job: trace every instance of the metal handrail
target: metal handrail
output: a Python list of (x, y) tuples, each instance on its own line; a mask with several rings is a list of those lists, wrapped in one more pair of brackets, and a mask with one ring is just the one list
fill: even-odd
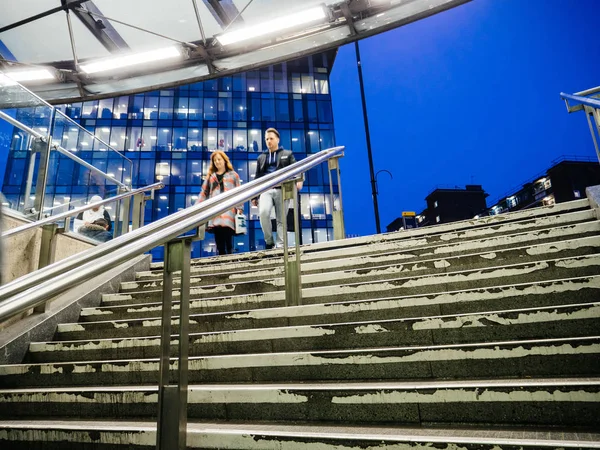
[(305, 172), (315, 166), (336, 156), (342, 155), (344, 147), (334, 147), (310, 156), (291, 165), (190, 207), (89, 250), (62, 260), (0, 287), (0, 322), (22, 312), (26, 311), (43, 303), (48, 299), (79, 283), (105, 272), (134, 257), (142, 254), (157, 246), (164, 244), (205, 223), (213, 217), (251, 199), (276, 186)]
[(592, 88), (582, 91), (574, 93), (573, 95), (580, 96), (587, 96), (595, 94), (600, 93), (600, 86), (594, 88)]
[[(594, 108), (600, 108), (600, 100), (592, 98), (580, 96), (581, 95), (573, 95), (560, 92), (560, 96), (565, 102), (569, 113), (578, 111), (582, 109), (582, 105), (588, 106)], [(568, 99), (579, 104), (573, 107), (569, 106)]]
[[(71, 152), (56, 144), (51, 146), (60, 153), (103, 177), (108, 180), (124, 188), (129, 188), (127, 185), (110, 176), (96, 167), (75, 155)], [(29, 127), (28, 127), (0, 110), (0, 118), (8, 122), (14, 126), (37, 138), (46, 140), (46, 136), (45, 136)], [(131, 160), (123, 156), (128, 161), (131, 163)], [(94, 138), (97, 139), (94, 135), (90, 135)], [(109, 145), (108, 148), (113, 149)], [(103, 141), (100, 141), (106, 145)], [(85, 131), (89, 133), (86, 129)]]
[(51, 223), (53, 223), (65, 218), (72, 216), (93, 208), (124, 199), (149, 190), (156, 190), (164, 188), (164, 183), (158, 182), (145, 187), (136, 189), (101, 201), (86, 205), (47, 218), (42, 220), (33, 222), (8, 230), (0, 235), (3, 238)]

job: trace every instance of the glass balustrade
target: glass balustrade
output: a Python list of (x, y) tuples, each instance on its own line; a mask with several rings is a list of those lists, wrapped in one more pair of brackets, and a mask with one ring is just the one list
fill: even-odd
[[(130, 188), (133, 168), (133, 162), (117, 151), (101, 137), (84, 128), (60, 111), (6, 76), (0, 74), (0, 175), (4, 193), (3, 206), (27, 218), (36, 220), (65, 212), (88, 203), (95, 194), (103, 198), (112, 197)], [(106, 209), (114, 221), (117, 205), (107, 205)]]

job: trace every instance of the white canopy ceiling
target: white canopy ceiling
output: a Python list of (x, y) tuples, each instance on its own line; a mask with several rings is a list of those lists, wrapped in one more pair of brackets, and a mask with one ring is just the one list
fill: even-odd
[[(0, 70), (9, 75), (16, 70), (22, 71), (34, 66), (48, 67), (58, 79), (22, 83), (51, 103), (100, 98), (160, 88), (222, 76), (323, 51), (427, 17), (464, 3), (468, 0), (156, 0), (21, 0), (0, 2)], [(97, 73), (86, 73), (82, 68), (86, 63), (176, 46), (180, 56), (157, 62)], [(264, 32), (277, 27), (282, 29), (233, 44), (222, 45), (219, 36), (232, 31), (244, 30), (257, 24)], [(281, 18), (319, 6), (325, 11), (322, 18), (291, 27), (292, 21)]]

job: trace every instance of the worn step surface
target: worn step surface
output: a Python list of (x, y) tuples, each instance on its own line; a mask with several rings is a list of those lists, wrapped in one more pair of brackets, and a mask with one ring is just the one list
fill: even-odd
[[(194, 314), (190, 316), (190, 332), (217, 331), (248, 328), (348, 322), (372, 320), (387, 320), (391, 318), (406, 318), (522, 308), (524, 304), (531, 307), (578, 304), (593, 302), (600, 298), (600, 276), (595, 276), (508, 285), (405, 297), (392, 297), (375, 300), (363, 300), (305, 305), (299, 306), (229, 311), (217, 313)], [(139, 319), (103, 320), (57, 325), (57, 338), (61, 340), (93, 339), (93, 337), (113, 337), (150, 336), (160, 334), (160, 319), (150, 316)], [(171, 322), (176, 328), (179, 322), (175, 317)], [(235, 307), (239, 303), (231, 302)], [(224, 302), (231, 299), (223, 298)]]
[[(599, 227), (597, 221), (590, 221), (594, 214), (587, 210), (582, 217), (585, 221), (579, 221), (579, 214), (566, 222), (551, 221), (546, 228), (535, 228), (529, 225), (518, 228), (501, 229), (497, 227), (486, 229), (486, 233), (480, 232), (470, 235), (463, 233), (447, 235), (440, 235), (400, 240), (396, 242), (379, 242), (358, 248), (348, 248), (308, 252), (302, 247), (302, 261), (306, 264), (324, 263), (331, 267), (343, 268), (351, 258), (362, 258), (365, 264), (369, 264), (369, 258), (379, 264), (386, 261), (392, 262), (413, 260), (424, 257), (447, 254), (458, 254), (493, 249), (499, 249), (524, 243), (542, 243), (568, 237), (574, 238), (597, 234)], [(191, 266), (192, 275), (212, 273), (216, 271), (229, 271), (249, 268), (256, 269), (271, 269), (281, 267), (283, 260), (281, 250), (272, 252), (260, 252), (249, 254), (255, 258), (250, 260), (248, 256), (217, 258), (213, 260), (201, 259)], [(136, 278), (150, 280), (159, 278), (162, 266), (158, 264), (153, 271), (139, 273)]]
[[(386, 449), (443, 447), (453, 449), (600, 448), (599, 436), (589, 433), (600, 428), (600, 223), (588, 200), (411, 231), (302, 246), (303, 305), (285, 306), (281, 249), (193, 261), (190, 332), (188, 448), (245, 449)], [(83, 309), (79, 323), (59, 324), (54, 341), (33, 343), (23, 364), (0, 366), (0, 447), (9, 439), (11, 449), (31, 448), (155, 448), (158, 378), (162, 264), (153, 264), (151, 271), (136, 275), (135, 281), (122, 284), (120, 293), (105, 296), (100, 307)], [(179, 279), (174, 282), (171, 352), (171, 378), (176, 374)]]
[[(305, 383), (300, 384), (208, 385), (193, 385), (189, 387), (188, 414), (191, 419), (233, 421), (316, 422), (331, 422), (342, 421), (347, 424), (441, 425), (451, 423), (460, 423), (464, 425), (544, 426), (567, 425), (583, 430), (595, 430), (600, 426), (600, 378), (561, 379), (497, 380), (438, 382)], [(153, 417), (156, 413), (159, 390), (155, 387), (133, 387), (117, 387), (70, 388), (64, 389), (0, 390), (0, 419), (10, 419), (30, 415), (49, 417), (63, 416), (74, 413), (81, 418), (130, 417)]]
[[(600, 372), (600, 336), (533, 340), (509, 341), (446, 345), (392, 347), (299, 352), (264, 353), (194, 357), (189, 358), (189, 379), (191, 383), (222, 382), (274, 381), (375, 380), (451, 378), (479, 378), (511, 376), (526, 377), (591, 376)], [(158, 358), (103, 361), (64, 362), (0, 366), (0, 385), (4, 387), (85, 385), (156, 384), (158, 380)], [(177, 362), (172, 359), (171, 368), (176, 368)]]
[[(325, 283), (321, 286), (302, 289), (302, 304), (318, 304), (326, 302), (341, 302), (383, 298), (391, 296), (413, 296), (425, 294), (431, 295), (451, 291), (458, 291), (467, 287), (482, 288), (504, 284), (509, 280), (514, 283), (523, 283), (535, 280), (563, 279), (594, 275), (600, 272), (600, 253), (578, 257), (542, 261), (436, 274), (413, 276), (396, 275), (390, 274), (385, 279), (341, 284), (332, 286)], [(285, 294), (283, 280), (274, 279), (263, 281), (190, 289), (190, 312), (214, 312), (240, 309), (242, 304), (246, 308), (258, 308), (273, 307), (285, 305)], [(112, 319), (161, 317), (162, 302), (158, 296), (147, 298), (148, 293), (130, 294), (110, 294), (103, 297), (108, 305), (95, 308), (84, 308), (81, 313), (81, 320), (88, 321)], [(178, 300), (173, 306), (178, 309)], [(254, 285), (254, 293), (250, 288)], [(244, 293), (238, 292), (249, 289)]]
[[(399, 232), (311, 244), (302, 247), (303, 254), (313, 254), (314, 258), (319, 259), (331, 260), (333, 255), (340, 254), (345, 258), (354, 253), (362, 254), (376, 253), (382, 249), (387, 252), (391, 247), (386, 244), (395, 244), (408, 240), (424, 243), (428, 239), (432, 242), (440, 241), (463, 240), (479, 236), (484, 236), (492, 234), (513, 234), (528, 229), (549, 227), (561, 224), (572, 223), (589, 220), (596, 220), (595, 212), (589, 208), (590, 204), (586, 198), (577, 201), (493, 216), (416, 229), (405, 232)], [(203, 258), (195, 261), (194, 265), (200, 267), (205, 265), (212, 266), (216, 264), (245, 264), (252, 265), (259, 264), (266, 257), (270, 259), (283, 256), (282, 250), (274, 250), (232, 255), (215, 258)], [(151, 264), (152, 269), (162, 270), (163, 262)], [(419, 242), (417, 238), (426, 238)]]
[[(564, 432), (551, 429), (531, 430), (508, 430), (492, 428), (395, 427), (355, 427), (326, 425), (319, 423), (290, 425), (286, 424), (199, 422), (191, 421), (187, 428), (187, 447), (201, 449), (274, 450), (375, 450), (408, 450), (443, 447), (448, 450), (505, 450), (525, 449), (529, 450), (570, 448), (579, 449), (600, 449), (600, 434), (583, 432)], [(25, 421), (0, 421), (0, 439), (9, 443), (11, 450), (63, 450), (67, 448), (112, 450), (126, 448), (149, 450), (156, 448), (156, 423), (152, 421), (121, 421), (116, 428), (113, 421), (73, 421), (43, 420)]]
[[(498, 340), (521, 339), (541, 339), (590, 335), (600, 330), (600, 303), (582, 304), (532, 308), (492, 312), (344, 323), (248, 329), (202, 333), (191, 333), (189, 337), (189, 352), (191, 356), (308, 350), (321, 350), (376, 347), (398, 345), (428, 345), (479, 342), (488, 339)], [(160, 353), (160, 336), (141, 337), (48, 342), (32, 343), (28, 355), (28, 362), (99, 360), (158, 357)], [(176, 357), (178, 350), (178, 336), (174, 335), (171, 344), (171, 355)]]
[[(497, 265), (512, 262), (526, 263), (551, 258), (581, 256), (596, 252), (600, 247), (600, 236), (590, 236), (577, 239), (556, 241), (549, 243), (475, 253), (465, 255), (440, 258), (420, 259), (414, 262), (403, 260), (401, 262), (387, 263), (378, 257), (360, 257), (341, 259), (343, 266), (332, 261), (302, 264), (303, 284), (306, 285), (311, 280), (310, 275), (317, 279), (327, 277), (334, 271), (350, 277), (355, 273), (364, 274), (368, 273), (374, 277), (383, 272), (393, 270), (404, 272), (447, 272), (456, 268), (471, 269), (487, 267), (493, 262)], [(256, 268), (243, 270), (228, 269), (222, 272), (214, 272), (199, 276), (193, 276), (189, 282), (192, 287), (251, 280), (262, 277), (270, 279), (284, 276), (284, 270), (282, 266), (260, 270)], [(159, 275), (147, 280), (140, 279), (137, 281), (121, 282), (120, 293), (129, 293), (162, 288), (162, 275), (157, 272), (152, 272)], [(181, 279), (175, 277), (173, 286), (178, 287)]]

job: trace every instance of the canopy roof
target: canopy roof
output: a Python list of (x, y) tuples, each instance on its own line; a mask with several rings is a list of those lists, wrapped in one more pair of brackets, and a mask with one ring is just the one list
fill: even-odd
[[(20, 81), (41, 97), (52, 103), (60, 103), (109, 97), (162, 88), (223, 76), (320, 52), (418, 20), (465, 3), (470, 0), (167, 0), (21, 0), (2, 2), (0, 6), (0, 71), (10, 76), (11, 72), (47, 67), (56, 78), (42, 81)], [(90, 73), (89, 63), (113, 59), (123, 55), (129, 62), (134, 54), (164, 49), (172, 54), (165, 59), (111, 70)], [(253, 31), (256, 36), (231, 43), (235, 32)], [(323, 12), (294, 25), (298, 12)]]

